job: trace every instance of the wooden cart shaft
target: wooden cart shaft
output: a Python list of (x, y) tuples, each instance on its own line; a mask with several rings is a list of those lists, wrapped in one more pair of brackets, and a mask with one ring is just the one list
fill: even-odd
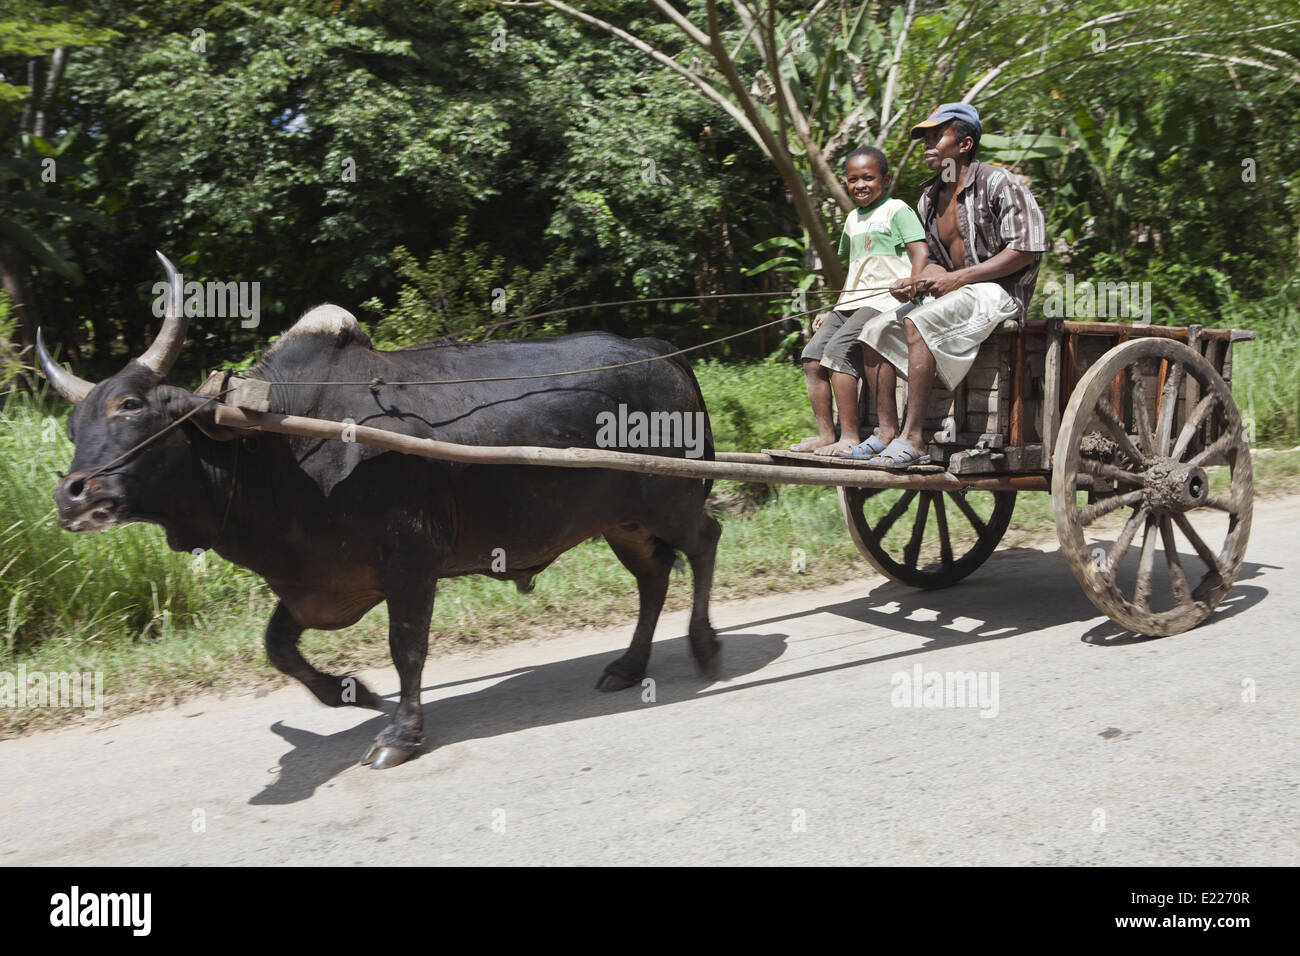
[(766, 456), (749, 454), (733, 455), (720, 454), (716, 460), (690, 459), (586, 448), (552, 448), (533, 446), (472, 446), (404, 435), (382, 429), (306, 417), (256, 412), (222, 404), (215, 413), (216, 423), (225, 427), (362, 443), (392, 451), (461, 464), (530, 465), (569, 468), (601, 468), (679, 477), (789, 484), (805, 484), (875, 488), (912, 488), (920, 490), (1049, 490), (1048, 478), (1041, 476), (1005, 476), (965, 479), (945, 473), (923, 474), (901, 474), (855, 468), (809, 467), (775, 464)]

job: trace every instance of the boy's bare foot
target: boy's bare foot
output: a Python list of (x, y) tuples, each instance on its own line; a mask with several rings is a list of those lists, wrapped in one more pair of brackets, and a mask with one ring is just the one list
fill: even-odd
[(830, 443), (819, 436), (812, 436), (804, 439), (790, 446), (789, 450), (795, 452), (815, 452), (820, 448)]
[(844, 438), (827, 445), (823, 445), (815, 448), (813, 453), (819, 456), (831, 456), (840, 451), (847, 451), (857, 445), (857, 441), (849, 440)]

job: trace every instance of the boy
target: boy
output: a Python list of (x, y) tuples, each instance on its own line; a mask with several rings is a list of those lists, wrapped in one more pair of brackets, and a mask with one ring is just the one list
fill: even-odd
[[(846, 187), (859, 208), (848, 214), (838, 252), (849, 255), (849, 268), (845, 286), (833, 311), (819, 315), (813, 322), (814, 334), (802, 354), (808, 394), (817, 423), (818, 434), (791, 445), (791, 450), (827, 455), (859, 445), (857, 402), (857, 373), (851, 357), (866, 322), (883, 312), (893, 312), (899, 305), (885, 288), (901, 278), (919, 279), (929, 259), (923, 228), (913, 211), (901, 200), (885, 198), (890, 182), (888, 159), (875, 147), (859, 147), (846, 160)], [(840, 414), (841, 438), (835, 438), (832, 416), (832, 372), (835, 378), (834, 398)], [(860, 292), (855, 290), (874, 287), (880, 291)], [(883, 442), (873, 453), (884, 449)]]
[[(983, 130), (977, 111), (966, 103), (943, 104), (910, 131), (912, 138), (925, 138), (924, 162), (939, 174), (924, 182), (918, 207), (929, 252), (929, 262), (920, 278), (899, 281), (892, 290), (904, 301), (925, 294), (932, 298), (903, 315), (902, 310), (865, 326), (861, 335), (868, 387), (875, 391), (879, 413), (878, 441), (889, 443), (868, 462), (882, 468), (901, 468), (926, 460), (922, 428), (936, 374), (947, 388), (954, 389), (972, 366), (981, 343), (1008, 317), (1024, 322), (1046, 243), (1045, 219), (1031, 194), (1010, 172), (973, 159)], [(900, 433), (894, 399), (895, 368), (909, 379), (907, 419)], [(872, 449), (865, 442), (847, 455), (864, 458)]]

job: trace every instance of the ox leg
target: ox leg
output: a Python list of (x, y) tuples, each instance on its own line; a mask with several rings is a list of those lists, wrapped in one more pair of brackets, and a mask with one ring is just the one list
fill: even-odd
[(721, 525), (701, 511), (699, 527), (693, 539), (679, 546), (686, 555), (691, 566), (693, 582), (693, 601), (688, 633), (692, 655), (701, 676), (713, 681), (719, 677), (722, 660), (722, 646), (710, 622), (709, 605), (716, 560), (717, 544), (721, 534)]
[(304, 629), (292, 616), (283, 602), (278, 602), (265, 632), (265, 645), (269, 662), (278, 670), (300, 681), (323, 703), (331, 707), (346, 706), (358, 706), (382, 710), (380, 699), (354, 677), (340, 677), (322, 673), (305, 660), (298, 647), (298, 642)]
[(607, 531), (605, 537), (614, 553), (637, 580), (640, 602), (639, 616), (631, 643), (624, 655), (607, 666), (596, 686), (601, 691), (616, 691), (639, 684), (645, 676), (649, 659), (653, 634), (667, 593), (674, 557), (673, 548), (640, 526), (626, 527)]
[(394, 721), (378, 735), (360, 762), (374, 769), (386, 769), (399, 765), (414, 756), (424, 744), (421, 684), (423, 669), (427, 654), (428, 637), (436, 586), (434, 574), (426, 569), (385, 576), (385, 589), (388, 596), (390, 652), (400, 680), (400, 699)]

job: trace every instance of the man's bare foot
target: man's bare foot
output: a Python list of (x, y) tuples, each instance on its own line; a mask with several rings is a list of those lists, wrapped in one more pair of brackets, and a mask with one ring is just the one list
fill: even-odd
[(819, 456), (832, 456), (838, 451), (848, 451), (860, 442), (842, 438), (834, 443), (817, 447), (813, 453)]
[(813, 436), (804, 439), (790, 446), (789, 450), (795, 452), (814, 452), (818, 449), (830, 443), (819, 436)]

